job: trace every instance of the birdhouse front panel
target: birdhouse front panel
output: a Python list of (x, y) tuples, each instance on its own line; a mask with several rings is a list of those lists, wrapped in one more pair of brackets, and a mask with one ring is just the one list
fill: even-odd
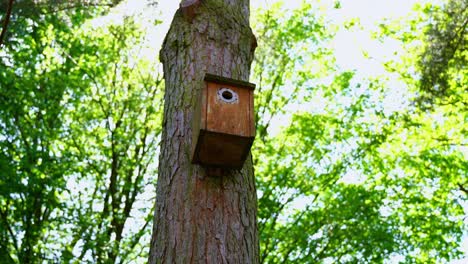
[(253, 92), (255, 85), (247, 82), (237, 80), (209, 74), (205, 75), (205, 84), (200, 93), (198, 104), (195, 110), (192, 129), (193, 129), (192, 146), (192, 162), (208, 166), (235, 168), (241, 168), (249, 152), (255, 136), (254, 113), (254, 103)]
[(224, 133), (229, 134), (248, 137), (254, 135), (251, 125), (253, 117), (252, 105), (253, 96), (250, 90), (229, 85), (216, 83), (208, 83), (207, 120), (207, 129), (214, 132)]

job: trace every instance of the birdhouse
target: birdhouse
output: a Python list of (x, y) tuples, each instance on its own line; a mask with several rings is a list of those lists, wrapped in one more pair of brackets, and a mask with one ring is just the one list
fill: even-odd
[(242, 168), (243, 164), (249, 152), (255, 136), (254, 111), (254, 100), (253, 93), (255, 85), (247, 82), (219, 76), (210, 74), (206, 74), (204, 80), (204, 87), (201, 89), (194, 115), (192, 128), (193, 133), (192, 142), (192, 163), (195, 163), (207, 166), (229, 168)]

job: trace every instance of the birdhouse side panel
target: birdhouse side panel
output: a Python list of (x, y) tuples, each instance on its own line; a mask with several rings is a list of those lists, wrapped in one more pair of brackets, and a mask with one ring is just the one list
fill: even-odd
[(196, 154), (197, 150), (197, 143), (199, 146), (200, 135), (201, 131), (206, 130), (206, 120), (207, 98), (207, 86), (205, 82), (202, 89), (199, 92), (193, 114), (192, 125), (192, 155), (193, 161), (196, 162), (198, 157)]
[(251, 118), (251, 102), (250, 98), (251, 90), (240, 88), (235, 86), (208, 82), (207, 106), (206, 113), (206, 122), (207, 130), (215, 132), (248, 137), (251, 136), (251, 126), (250, 122)]

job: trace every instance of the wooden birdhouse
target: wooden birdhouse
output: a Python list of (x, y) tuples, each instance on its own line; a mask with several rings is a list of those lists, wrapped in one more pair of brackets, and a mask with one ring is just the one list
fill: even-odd
[(195, 110), (192, 129), (193, 129), (192, 146), (192, 163), (195, 163), (207, 166), (229, 168), (242, 168), (245, 160), (249, 152), (255, 136), (254, 111), (254, 93), (255, 85), (247, 82), (219, 76), (210, 74), (206, 74), (204, 80), (204, 86), (200, 94), (197, 106)]

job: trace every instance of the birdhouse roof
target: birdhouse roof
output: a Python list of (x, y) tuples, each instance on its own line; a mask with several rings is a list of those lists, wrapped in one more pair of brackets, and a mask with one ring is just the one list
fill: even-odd
[(254, 90), (256, 86), (255, 84), (240, 80), (225, 77), (208, 73), (206, 73), (204, 79), (205, 81), (217, 83), (221, 84), (225, 84), (239, 87), (246, 88), (252, 90)]

